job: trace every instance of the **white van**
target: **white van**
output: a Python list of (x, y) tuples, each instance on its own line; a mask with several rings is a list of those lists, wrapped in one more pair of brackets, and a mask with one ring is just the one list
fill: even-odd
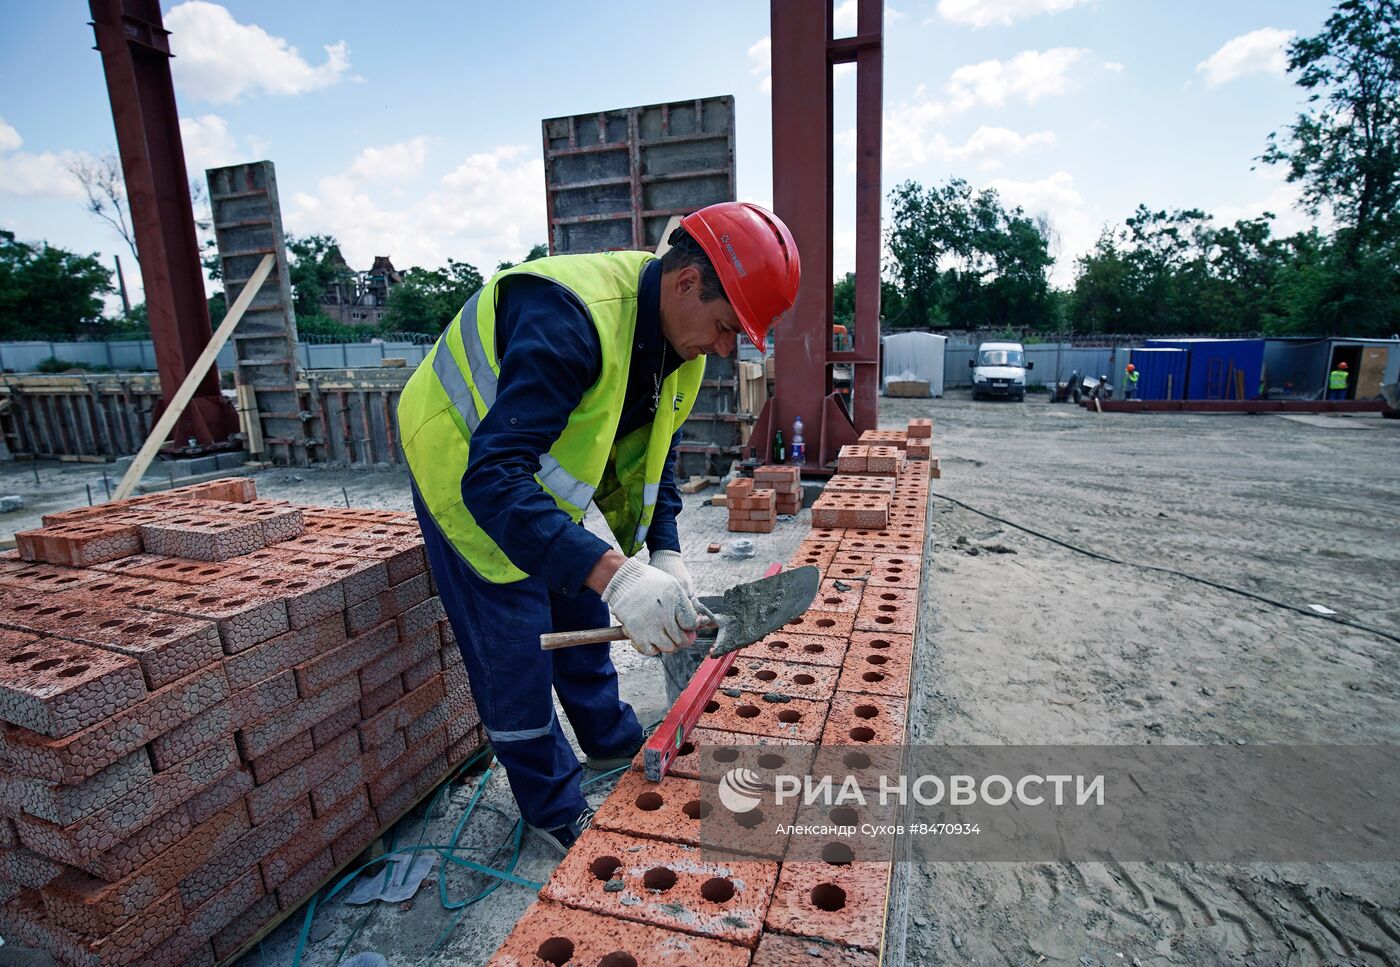
[(1014, 342), (984, 342), (978, 348), (976, 358), (968, 362), (973, 371), (973, 400), (985, 397), (1006, 397), (1024, 401), (1026, 389), (1026, 374), (1035, 364), (1026, 361), (1022, 344)]

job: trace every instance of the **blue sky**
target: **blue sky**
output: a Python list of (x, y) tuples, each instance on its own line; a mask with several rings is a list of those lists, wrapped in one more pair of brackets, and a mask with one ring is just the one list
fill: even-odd
[[(394, 8), (355, 0), (162, 4), (172, 39), (176, 92), (190, 169), (260, 159), (275, 161), (287, 230), (336, 234), (352, 266), (367, 267), (373, 255), (389, 254), (400, 268), (457, 258), (487, 270), (546, 239), (540, 121), (545, 117), (722, 94), (736, 96), (739, 197), (765, 203), (771, 199), (770, 113), (766, 61), (768, 5), (760, 0), (712, 0), (671, 16), (669, 4), (407, 2)], [(1072, 282), (1074, 258), (1092, 245), (1104, 223), (1120, 223), (1141, 202), (1155, 208), (1200, 207), (1227, 221), (1272, 209), (1287, 232), (1311, 223), (1291, 206), (1297, 192), (1273, 169), (1250, 170), (1269, 133), (1291, 121), (1303, 101), (1283, 72), (1282, 46), (1291, 33), (1315, 33), (1330, 11), (1324, 0), (1145, 3), (1140, 0), (891, 0), (887, 1), (884, 192), (907, 178), (929, 185), (957, 175), (1049, 218), (1057, 233), (1055, 282)], [(6, 30), (0, 37), (0, 225), (24, 237), (110, 257), (123, 249), (117, 237), (83, 211), (80, 191), (66, 168), (72, 159), (115, 151), (109, 105), (84, 2), (6, 3)], [(836, 270), (851, 267), (853, 206), (848, 188), (855, 78), (838, 76)], [(855, 0), (837, 2), (838, 33), (853, 33)]]

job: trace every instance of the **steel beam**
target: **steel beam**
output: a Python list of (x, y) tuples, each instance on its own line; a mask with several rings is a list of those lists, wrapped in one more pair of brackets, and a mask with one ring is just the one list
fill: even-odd
[[(212, 336), (170, 68), (169, 32), (164, 29), (158, 0), (90, 0), (93, 30), (104, 68), (144, 286), (146, 306), (166, 405)], [(199, 446), (224, 443), (238, 428), (236, 412), (221, 394), (217, 368), (211, 368), (171, 433), (178, 450), (192, 440)]]

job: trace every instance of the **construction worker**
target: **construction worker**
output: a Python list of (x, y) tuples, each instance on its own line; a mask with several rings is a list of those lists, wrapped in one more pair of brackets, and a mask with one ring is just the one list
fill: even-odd
[(1131, 400), (1136, 398), (1136, 393), (1138, 385), (1139, 377), (1134, 364), (1129, 363), (1126, 367), (1126, 377), (1124, 389), (1124, 399)]
[[(553, 688), (592, 769), (624, 766), (640, 748), (644, 734), (631, 707), (622, 702), (607, 643), (541, 651), (540, 634), (608, 626), (610, 609), (642, 655), (665, 654), (694, 642), (699, 604), (680, 550), (675, 519), (682, 505), (674, 478), (675, 443), (700, 389), (707, 353), (731, 354), (741, 333), (763, 350), (768, 329), (795, 300), (801, 269), (792, 235), (778, 217), (754, 204), (723, 202), (684, 217), (663, 258), (636, 251), (549, 257), (497, 272), (456, 316), (405, 386), (397, 412), (430, 568), (465, 662), (482, 721), (527, 825), (565, 852), (592, 820), (579, 784), (581, 767), (554, 714)], [(580, 525), (590, 503), (603, 514), (620, 551)]]
[(1349, 378), (1348, 365), (1344, 360), (1337, 363), (1335, 368), (1329, 372), (1328, 393), (1327, 399), (1332, 400), (1346, 400)]

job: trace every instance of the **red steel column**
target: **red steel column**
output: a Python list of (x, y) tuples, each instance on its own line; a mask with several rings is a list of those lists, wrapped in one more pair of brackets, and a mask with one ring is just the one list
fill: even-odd
[[(170, 68), (169, 32), (164, 29), (158, 0), (89, 0), (97, 48), (101, 53), (140, 261), (146, 303), (164, 400), (167, 405), (212, 336)], [(221, 394), (216, 366), (202, 381), (171, 435), (179, 449), (192, 438), (202, 445), (224, 442), (237, 428), (236, 414)]]
[(857, 112), (856, 125), (856, 239), (855, 258), (856, 280), (854, 315), (855, 332), (852, 400), (855, 428), (859, 431), (876, 428), (878, 414), (881, 250), (881, 194), (883, 69), (883, 0), (859, 0), (857, 29), (860, 46), (856, 55)]
[(831, 83), (827, 47), (831, 34), (831, 0), (771, 0), (772, 149), (774, 210), (791, 230), (802, 258), (802, 281), (792, 310), (772, 329), (775, 358), (775, 393), (754, 429), (751, 445), (758, 448), (760, 461), (769, 459), (774, 431), (780, 429), (789, 441), (794, 418), (802, 416), (810, 466), (818, 466), (825, 396), (831, 391), (827, 355), (831, 342), (832, 296), (832, 142)]

